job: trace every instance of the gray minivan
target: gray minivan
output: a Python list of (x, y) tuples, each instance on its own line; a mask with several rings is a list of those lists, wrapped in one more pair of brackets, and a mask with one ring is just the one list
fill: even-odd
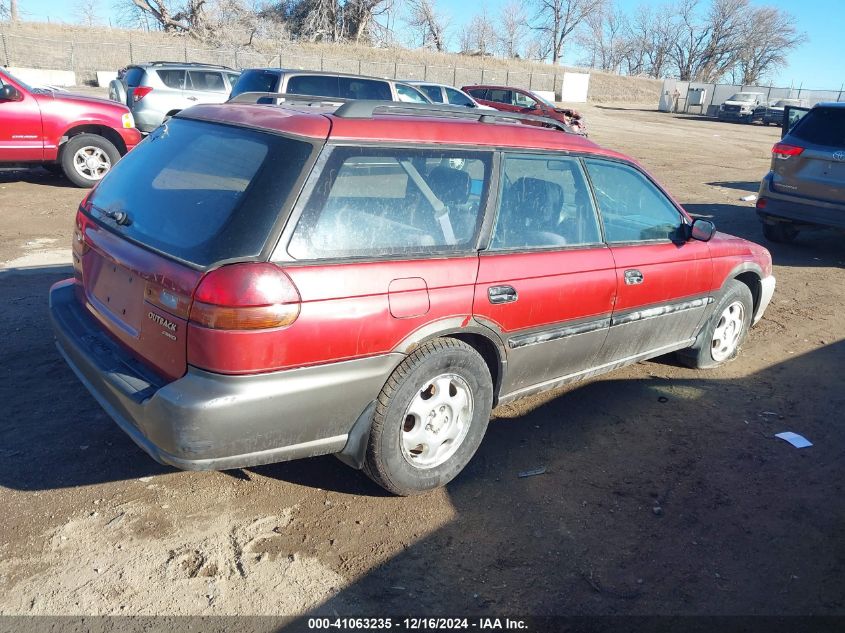
[[(402, 82), (388, 79), (329, 72), (271, 68), (245, 69), (231, 91), (230, 98), (249, 92), (285, 93), (335, 98), (422, 103), (430, 103), (429, 99), (418, 89)], [(271, 97), (258, 102), (272, 102)]]
[(762, 180), (756, 205), (766, 239), (777, 242), (791, 242), (801, 229), (816, 226), (845, 229), (845, 103), (821, 103), (811, 109), (791, 127), (772, 149), (771, 169)]

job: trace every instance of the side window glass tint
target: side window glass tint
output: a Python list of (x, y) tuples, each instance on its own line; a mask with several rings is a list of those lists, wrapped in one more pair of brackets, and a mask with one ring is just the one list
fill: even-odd
[(188, 71), (188, 76), (190, 88), (197, 91), (224, 92), (225, 88), (222, 74), (218, 72), (200, 71), (193, 71)]
[(341, 147), (333, 149), (298, 222), (288, 248), (290, 255), (297, 259), (384, 256), (473, 249), (481, 220), (492, 158), (490, 153), (429, 150), (389, 150), (370, 148)]
[(472, 89), (468, 91), (470, 95), (477, 99), (489, 100), (489, 96), (487, 94), (487, 89)]
[(593, 187), (604, 227), (606, 239), (611, 243), (619, 243), (675, 239), (682, 223), (681, 215), (672, 203), (648, 178), (632, 167), (622, 164), (608, 161), (589, 159), (585, 161)]
[(445, 88), (446, 93), (449, 103), (455, 105), (466, 106), (470, 106), (474, 105), (472, 101), (465, 95), (459, 91), (449, 88)]
[(156, 72), (163, 83), (168, 87), (174, 89), (184, 89), (185, 85), (185, 70), (167, 69), (161, 69), (156, 71)]
[(587, 182), (579, 161), (572, 157), (530, 155), (506, 155), (504, 166), (498, 214), (491, 245), (491, 249), (513, 249), (582, 246), (601, 242), (598, 221), (592, 203)]
[(299, 94), (311, 96), (336, 97), (343, 96), (339, 93), (338, 78), (335, 76), (319, 76), (300, 75), (289, 78), (288, 82), (286, 92), (294, 94)]
[(489, 89), (488, 94), (488, 100), (496, 102), (506, 104), (512, 104), (512, 92), (509, 90)]
[(339, 96), (344, 98), (374, 100), (384, 100), (388, 101), (392, 100), (390, 88), (387, 82), (352, 78), (341, 77), (338, 79), (339, 85)]
[(440, 86), (428, 85), (421, 85), (417, 87), (431, 100), (436, 103), (443, 103), (443, 99)]

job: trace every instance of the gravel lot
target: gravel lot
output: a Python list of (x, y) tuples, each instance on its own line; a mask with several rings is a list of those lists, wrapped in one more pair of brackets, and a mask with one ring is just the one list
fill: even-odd
[[(643, 363), (591, 382), (499, 408), (477, 457), (450, 487), (412, 500), (388, 497), (368, 480), (331, 457), (224, 473), (183, 473), (155, 464), (109, 420), (56, 353), (48, 323), (46, 297), (50, 283), (67, 276), (72, 219), (83, 192), (39, 170), (0, 173), (0, 402), (0, 614), (298, 614), (302, 612), (384, 614), (744, 614), (845, 615), (845, 499), (842, 474), (845, 455), (845, 316), (844, 249), (841, 234), (802, 234), (794, 246), (771, 245), (779, 287), (766, 317), (752, 332), (738, 360), (719, 370), (699, 372), (677, 367), (670, 358)], [(585, 107), (592, 139), (635, 156), (694, 214), (713, 219), (722, 230), (758, 241), (763, 239), (752, 205), (738, 199), (754, 191), (767, 166), (777, 130), (661, 114), (645, 108)], [(803, 434), (816, 445), (799, 451), (772, 435), (788, 430)], [(543, 466), (544, 475), (518, 479), (517, 472)]]

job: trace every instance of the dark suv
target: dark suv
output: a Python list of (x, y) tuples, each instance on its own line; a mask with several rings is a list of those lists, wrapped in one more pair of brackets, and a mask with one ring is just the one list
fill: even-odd
[(733, 359), (752, 324), (761, 318), (775, 288), (769, 253), (757, 244), (715, 232), (711, 222), (693, 219), (633, 160), (576, 135), (506, 121), (520, 116), (428, 105), (349, 102), (336, 110), (292, 104), (281, 106), (238, 103), (198, 106), (180, 113), (120, 162), (79, 208), (73, 242), (75, 276), (52, 287), (49, 306), (59, 350), (90, 392), (137, 444), (159, 461), (186, 469), (227, 469), (333, 453), (396, 494), (412, 494), (446, 484), (464, 468), (482, 441), (493, 406), (675, 350), (690, 367), (712, 367)]
[(815, 106), (791, 127), (781, 140), (773, 146), (771, 169), (762, 180), (756, 205), (765, 237), (776, 242), (788, 242), (793, 240), (802, 228), (817, 226), (845, 229), (845, 103), (824, 103)]

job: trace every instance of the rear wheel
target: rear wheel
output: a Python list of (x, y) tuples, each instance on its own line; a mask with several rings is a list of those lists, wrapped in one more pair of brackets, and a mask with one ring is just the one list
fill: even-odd
[(482, 357), (470, 346), (458, 340), (445, 338), (425, 343), (405, 359), (392, 374), (378, 398), (368, 445), (364, 470), (378, 484), (396, 495), (413, 495), (445, 485), (463, 469), (475, 453), (485, 433), (492, 407), (493, 393), (490, 372)]
[(687, 349), (679, 351), (677, 355), (681, 363), (692, 368), (705, 369), (717, 367), (734, 359), (746, 337), (751, 324), (753, 308), (753, 299), (750, 289), (743, 283), (732, 278), (726, 284), (724, 293), (718, 302), (710, 318), (700, 333), (694, 345)]
[(120, 158), (120, 154), (115, 146), (104, 137), (93, 134), (80, 134), (71, 138), (64, 146), (62, 150), (61, 161), (62, 168), (67, 178), (80, 187), (90, 188), (97, 184)]
[(763, 222), (763, 234), (766, 239), (778, 243), (791, 243), (797, 236), (799, 232), (795, 225), (790, 222), (783, 222), (779, 221), (774, 223)]

